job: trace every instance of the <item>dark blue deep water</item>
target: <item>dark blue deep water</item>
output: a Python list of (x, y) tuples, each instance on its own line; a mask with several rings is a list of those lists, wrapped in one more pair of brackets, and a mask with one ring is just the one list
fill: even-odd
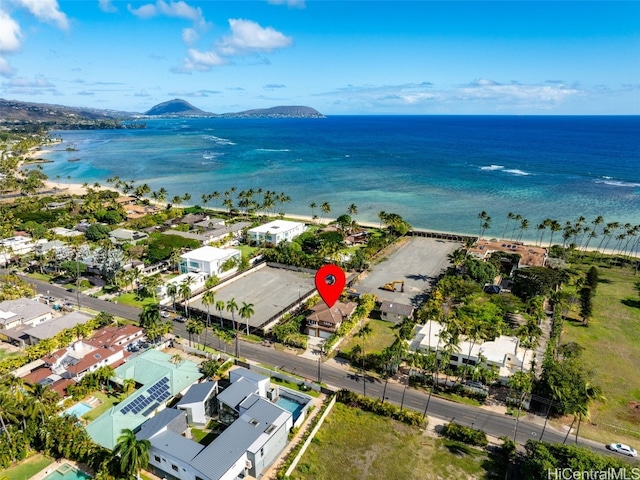
[[(501, 234), (509, 212), (520, 214), (532, 224), (523, 237), (535, 238), (535, 224), (546, 218), (569, 221), (581, 215), (590, 220), (601, 214), (609, 222), (640, 224), (640, 117), (476, 116), (334, 116), (323, 119), (194, 119), (150, 120), (145, 130), (83, 131), (56, 132), (66, 141), (45, 157), (55, 161), (44, 166), (51, 179), (71, 177), (73, 182), (102, 182), (111, 176), (148, 183), (152, 189), (166, 188), (171, 196), (191, 193), (191, 204), (201, 203), (201, 195), (236, 187), (238, 191), (251, 188), (286, 192), (293, 200), (283, 208), (286, 212), (311, 215), (310, 203), (330, 202), (332, 217), (340, 216), (352, 202), (358, 206), (357, 220), (375, 222), (379, 211), (399, 213), (415, 226), (434, 230), (478, 233), (478, 213), (484, 210), (493, 218), (486, 236)], [(65, 152), (66, 145), (73, 144), (78, 151)]]

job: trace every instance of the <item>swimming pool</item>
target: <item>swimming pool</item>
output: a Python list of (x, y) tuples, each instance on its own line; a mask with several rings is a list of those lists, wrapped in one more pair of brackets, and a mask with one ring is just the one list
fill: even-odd
[(44, 480), (88, 480), (93, 478), (72, 466), (66, 463), (56, 469), (56, 470), (45, 477)]
[(286, 410), (291, 412), (294, 422), (297, 420), (305, 406), (305, 405), (291, 398), (283, 396), (280, 396), (276, 403), (279, 406)]
[(82, 402), (80, 402), (65, 410), (62, 414), (67, 414), (79, 418), (95, 407)]

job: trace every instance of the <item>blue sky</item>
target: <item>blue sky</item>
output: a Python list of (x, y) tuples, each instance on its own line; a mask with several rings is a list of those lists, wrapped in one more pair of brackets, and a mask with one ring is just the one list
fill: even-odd
[(0, 98), (141, 112), (162, 101), (180, 97), (204, 110), (219, 113), (282, 105), (309, 105), (326, 114), (640, 114), (640, 1), (584, 1), (560, 2), (350, 1), (295, 0), (233, 1), (2, 0), (0, 7)]

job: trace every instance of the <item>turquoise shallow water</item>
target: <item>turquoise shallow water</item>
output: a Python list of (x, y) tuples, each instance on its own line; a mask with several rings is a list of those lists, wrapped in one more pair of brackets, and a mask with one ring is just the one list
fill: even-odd
[[(46, 157), (55, 161), (43, 167), (52, 179), (70, 176), (73, 182), (102, 182), (112, 176), (148, 183), (152, 189), (167, 188), (170, 197), (190, 192), (192, 204), (201, 203), (200, 196), (215, 191), (222, 192), (234, 186), (239, 190), (260, 188), (286, 193), (293, 199), (282, 208), (289, 213), (311, 215), (310, 203), (330, 202), (332, 217), (340, 216), (352, 202), (358, 206), (357, 220), (378, 222), (378, 211), (398, 212), (416, 227), (475, 234), (479, 231), (478, 213), (484, 210), (493, 218), (487, 236), (501, 236), (510, 211), (528, 219), (531, 226), (522, 237), (536, 238), (535, 225), (547, 217), (563, 222), (583, 216), (590, 220), (602, 214), (607, 222), (640, 224), (640, 117), (520, 117), (446, 116), (388, 117), (365, 116), (318, 119), (195, 119), (151, 120), (145, 130), (56, 132), (66, 141)], [(71, 144), (77, 151), (64, 151)]]

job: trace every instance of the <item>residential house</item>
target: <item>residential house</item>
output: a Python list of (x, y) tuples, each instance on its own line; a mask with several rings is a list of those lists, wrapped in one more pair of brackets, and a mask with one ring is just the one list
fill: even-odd
[(380, 304), (381, 319), (387, 321), (399, 324), (406, 318), (413, 318), (414, 306), (385, 300)]
[(47, 305), (41, 303), (33, 299), (22, 298), (14, 300), (7, 300), (0, 302), (0, 330), (12, 329), (21, 325), (25, 325), (33, 327), (51, 319), (54, 311)]
[(193, 384), (175, 407), (187, 413), (187, 420), (188, 424), (206, 425), (217, 410), (217, 403), (215, 397), (218, 392), (218, 384), (214, 381)]
[(516, 242), (479, 239), (475, 245), (468, 250), (468, 254), (480, 259), (485, 260), (496, 252), (501, 252), (515, 254), (520, 256), (518, 264), (513, 268), (520, 268), (536, 266), (544, 266), (548, 255), (547, 249), (540, 247), (524, 245), (524, 242)]
[[(243, 368), (237, 368), (230, 372), (231, 385), (218, 396), (219, 402), (222, 396), (237, 405), (232, 422), (210, 445), (204, 446), (186, 438), (182, 435), (186, 428), (188, 417), (178, 409), (166, 409), (142, 425), (136, 436), (140, 439), (147, 439), (151, 444), (148, 469), (159, 477), (183, 480), (214, 480), (248, 478), (261, 478), (264, 472), (280, 455), (288, 443), (288, 435), (294, 424), (294, 414), (278, 404), (277, 388), (269, 388), (269, 378)], [(196, 402), (205, 403), (208, 395), (204, 393), (212, 387), (203, 387)], [(281, 389), (296, 396), (297, 401), (311, 401), (310, 397)], [(271, 400), (257, 393), (264, 392), (269, 396), (277, 393)], [(241, 385), (245, 396), (235, 385)], [(223, 395), (233, 389), (233, 395)]]
[(75, 311), (57, 318), (52, 318), (32, 328), (26, 329), (23, 333), (27, 336), (29, 344), (34, 345), (43, 340), (48, 338), (52, 338), (59, 333), (66, 329), (72, 328), (80, 324), (84, 324), (94, 317), (92, 315), (79, 311)]
[(187, 360), (173, 363), (171, 355), (151, 349), (138, 356), (126, 358), (126, 362), (115, 369), (114, 381), (120, 383), (129, 378), (136, 380), (136, 384), (143, 385), (127, 398), (110, 409), (87, 426), (87, 432), (95, 442), (109, 449), (113, 449), (123, 428), (135, 430), (143, 423), (165, 408), (167, 404), (174, 398), (185, 393), (191, 385), (199, 380), (202, 376), (194, 362)]
[(224, 249), (208, 246), (204, 246), (181, 255), (180, 269), (180, 273), (199, 272), (205, 273), (208, 276), (220, 276), (226, 273), (231, 273), (232, 269), (224, 271), (223, 268), (224, 264), (230, 260), (240, 261), (241, 255), (241, 251), (233, 249)]
[(336, 333), (342, 322), (349, 319), (358, 304), (351, 302), (345, 303), (338, 301), (330, 308), (322, 301), (311, 308), (311, 313), (307, 318), (307, 333), (309, 336), (326, 338)]
[(109, 233), (109, 237), (112, 242), (116, 244), (133, 243), (148, 238), (148, 235), (146, 233), (122, 228), (117, 228)]
[[(465, 365), (475, 366), (480, 364), (489, 367), (497, 367), (501, 383), (505, 383), (512, 374), (523, 369), (527, 371), (532, 368), (533, 353), (520, 347), (518, 337), (501, 335), (493, 340), (487, 341), (480, 340), (476, 341), (463, 337), (459, 339), (457, 352), (450, 356), (450, 365), (457, 367)], [(411, 351), (441, 351), (444, 343), (441, 339), (441, 333), (444, 327), (439, 321), (429, 321), (424, 325), (417, 325), (416, 334), (410, 342)]]
[(276, 220), (248, 230), (247, 235), (249, 242), (257, 244), (263, 244), (275, 246), (284, 241), (290, 241), (306, 231), (306, 226), (304, 223), (281, 220)]
[(29, 236), (18, 235), (0, 240), (0, 265), (7, 265), (11, 259), (16, 256), (20, 256), (32, 252), (35, 244)]
[(55, 227), (48, 230), (51, 232), (55, 235), (65, 237), (74, 237), (82, 235), (82, 232), (81, 232), (77, 230), (68, 229), (63, 227)]

